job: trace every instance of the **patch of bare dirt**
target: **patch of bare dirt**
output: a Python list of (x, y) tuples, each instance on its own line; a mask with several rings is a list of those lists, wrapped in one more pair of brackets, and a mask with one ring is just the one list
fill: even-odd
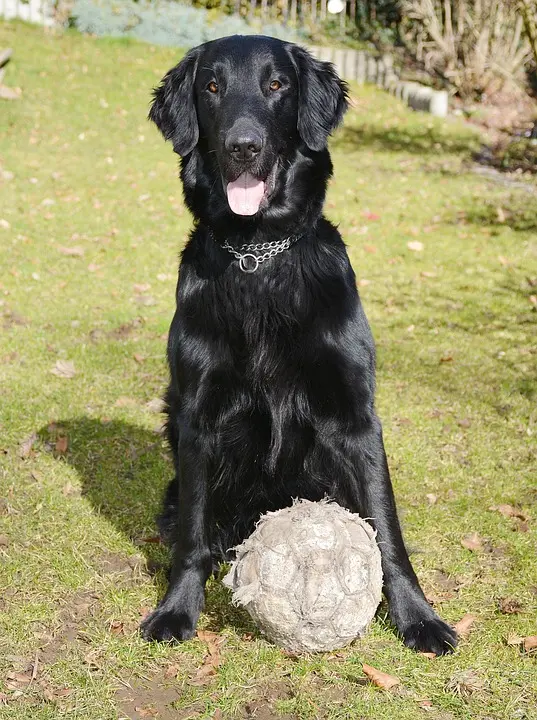
[(61, 611), (55, 627), (51, 632), (41, 633), (37, 638), (42, 644), (38, 651), (40, 660), (43, 665), (52, 665), (64, 654), (68, 646), (76, 642), (81, 628), (87, 617), (95, 614), (99, 606), (99, 595), (91, 592), (78, 592), (72, 596)]
[(97, 570), (103, 574), (113, 574), (118, 577), (118, 581), (127, 586), (134, 586), (146, 581), (149, 575), (144, 558), (139, 555), (127, 557), (123, 555), (105, 550), (100, 556), (95, 559), (94, 564)]
[(245, 704), (241, 712), (241, 717), (247, 720), (288, 720), (296, 720), (297, 716), (289, 714), (282, 715), (276, 711), (275, 706), (277, 701), (291, 698), (293, 694), (288, 684), (284, 681), (279, 681), (268, 685), (264, 687), (260, 688), (258, 695), (252, 700)]
[(196, 717), (196, 709), (192, 706), (185, 711), (174, 709), (173, 704), (179, 700), (181, 693), (181, 684), (172, 685), (164, 682), (162, 676), (158, 676), (151, 679), (132, 678), (119, 689), (116, 696), (121, 713), (121, 717), (126, 717), (130, 720), (146, 720), (153, 717), (157, 720), (185, 720), (192, 717)]

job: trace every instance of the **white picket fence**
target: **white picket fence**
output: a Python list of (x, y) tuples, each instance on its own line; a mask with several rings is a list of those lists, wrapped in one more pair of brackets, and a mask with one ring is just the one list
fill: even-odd
[(54, 25), (54, 3), (50, 0), (0, 0), (0, 17), (8, 20), (16, 18), (48, 26)]

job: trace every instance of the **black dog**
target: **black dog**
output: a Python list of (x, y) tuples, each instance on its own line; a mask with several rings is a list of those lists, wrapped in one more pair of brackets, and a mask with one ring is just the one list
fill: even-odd
[(357, 293), (355, 277), (338, 231), (321, 215), (327, 182), (333, 170), (326, 142), (347, 108), (346, 87), (329, 64), (316, 61), (302, 48), (270, 38), (236, 36), (217, 40), (193, 49), (164, 78), (156, 92), (149, 115), (180, 156), (185, 198), (197, 224), (183, 253), (177, 289), (177, 309), (170, 329), (168, 351), (171, 380), (167, 396), (168, 434), (177, 473), (167, 492), (159, 530), (174, 550), (168, 590), (157, 609), (143, 622), (142, 631), (146, 639), (179, 640), (193, 636), (204, 601), (204, 587), (216, 560), (251, 533), (261, 513), (290, 505), (294, 497), (319, 500), (325, 496), (373, 521), (382, 555), (385, 586), (392, 620), (409, 647), (442, 654), (456, 646), (456, 633), (438, 617), (424, 598), (403, 543), (384, 450), (381, 426), (374, 409), (375, 363), (373, 339)]

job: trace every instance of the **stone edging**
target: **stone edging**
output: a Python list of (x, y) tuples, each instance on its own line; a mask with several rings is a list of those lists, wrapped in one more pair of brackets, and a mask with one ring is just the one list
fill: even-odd
[(438, 117), (446, 117), (448, 113), (448, 92), (444, 90), (438, 91), (416, 82), (401, 81), (393, 67), (393, 59), (391, 55), (386, 55), (376, 58), (364, 51), (359, 51), (351, 49), (341, 49), (329, 47), (309, 46), (308, 49), (316, 59), (332, 62), (341, 78), (362, 84), (366, 83), (375, 84), (393, 94), (402, 100), (411, 108), (427, 112)]

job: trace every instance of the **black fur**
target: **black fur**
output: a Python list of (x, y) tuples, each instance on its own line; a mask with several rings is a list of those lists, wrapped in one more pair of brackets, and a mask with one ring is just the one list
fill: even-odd
[[(181, 157), (181, 173), (186, 201), (196, 224), (183, 253), (177, 289), (177, 308), (170, 330), (168, 352), (171, 379), (167, 395), (169, 441), (175, 458), (176, 476), (169, 487), (159, 525), (162, 534), (173, 550), (169, 589), (156, 610), (143, 622), (142, 631), (146, 639), (184, 639), (193, 636), (204, 599), (204, 586), (216, 560), (251, 533), (261, 513), (290, 505), (293, 498), (321, 499), (326, 496), (372, 520), (377, 531), (391, 618), (408, 646), (442, 655), (457, 645), (455, 632), (436, 616), (423, 595), (403, 545), (383, 444), (381, 426), (374, 409), (375, 357), (373, 339), (357, 293), (355, 277), (339, 232), (321, 215), (327, 182), (333, 170), (326, 142), (347, 108), (346, 87), (329, 64), (315, 61), (302, 48), (267, 37), (234, 37), (213, 41), (191, 51), (165, 78), (155, 94), (150, 116)], [(266, 181), (267, 193), (257, 214), (246, 217), (231, 212), (224, 187), (246, 170)], [(300, 236), (291, 248), (260, 265), (256, 273), (244, 274), (223, 243), (238, 246), (290, 237)], [(244, 162), (226, 150), (226, 141), (237, 128), (262, 139), (262, 150)], [(275, 92), (268, 87), (275, 78), (282, 84)], [(211, 82), (217, 82), (217, 93), (208, 90)]]

